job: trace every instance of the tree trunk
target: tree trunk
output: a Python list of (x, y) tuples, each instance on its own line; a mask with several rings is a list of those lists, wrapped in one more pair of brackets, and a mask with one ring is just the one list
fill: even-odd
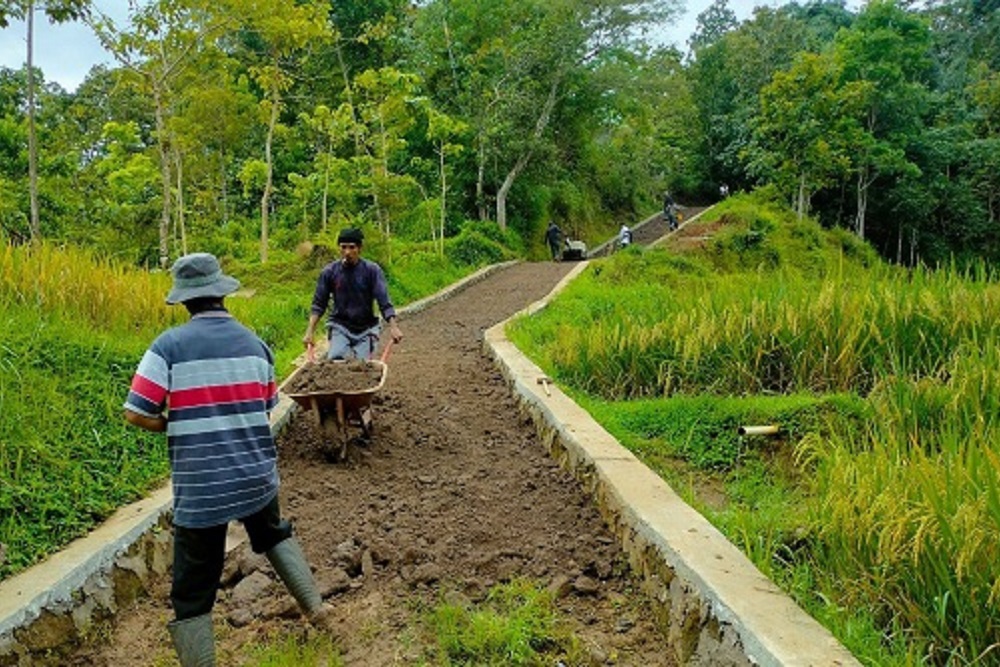
[(157, 133), (158, 152), (160, 157), (162, 196), (161, 216), (159, 232), (159, 260), (160, 268), (166, 270), (169, 266), (169, 236), (171, 217), (171, 200), (170, 157), (167, 132), (164, 113), (162, 92), (158, 80), (149, 76), (154, 98), (154, 108)]
[(486, 222), (489, 218), (489, 214), (485, 199), (484, 185), (485, 171), (485, 141), (480, 137), (478, 141), (477, 170), (476, 193), (476, 200), (479, 212), (479, 220)]
[(447, 184), (445, 165), (445, 151), (443, 141), (439, 151), (440, 190), (440, 218), (439, 255), (444, 256), (444, 244), (446, 217), (446, 206)]
[(901, 265), (902, 263), (903, 236), (904, 230), (901, 221), (897, 226), (897, 248), (896, 259), (897, 265)]
[(507, 175), (497, 194), (496, 204), (497, 208), (497, 223), (501, 230), (507, 230), (506, 209), (506, 200), (509, 192), (516, 178), (529, 161), (531, 151), (529, 150), (521, 157)]
[(507, 175), (497, 194), (497, 224), (503, 230), (507, 229), (506, 212), (506, 198), (516, 178), (527, 164), (532, 154), (534, 146), (541, 136), (546, 128), (556, 101), (558, 89), (561, 77), (557, 76), (553, 82), (536, 124), (527, 149)]
[(228, 187), (228, 177), (226, 167), (226, 154), (224, 148), (220, 152), (220, 165), (221, 187), (222, 211), (222, 221), (224, 226), (229, 220)]
[(806, 175), (803, 171), (800, 175), (798, 193), (796, 205), (797, 217), (799, 221), (806, 215)]
[(37, 141), (35, 121), (35, 84), (33, 68), (33, 30), (34, 0), (28, 0), (26, 9), (27, 47), (27, 90), (28, 142), (30, 217), (29, 223), (31, 240), (36, 242), (41, 240), (41, 233), (39, 215), (37, 166)]
[(260, 248), (260, 259), (262, 264), (267, 263), (268, 253), (268, 226), (269, 202), (273, 185), (273, 169), (272, 148), (274, 133), (278, 118), (278, 113), (280, 102), (280, 94), (275, 86), (265, 145), (265, 159), (267, 170), (265, 186), (261, 199), (261, 225)]
[(186, 224), (183, 183), (183, 167), (182, 158), (180, 153), (175, 144), (172, 145), (176, 175), (176, 180), (177, 224), (180, 235), (181, 254), (186, 255), (188, 251), (186, 232)]
[[(382, 185), (387, 188), (389, 179), (388, 158), (387, 133), (381, 113), (379, 113), (378, 119), (379, 123), (380, 143), (380, 158), (378, 162)], [(378, 194), (378, 187), (376, 186), (375, 190), (376, 195), (375, 206), (379, 226), (387, 237), (390, 235), (390, 229), (391, 223), (388, 210), (383, 214), (381, 203), (377, 196)]]
[(333, 156), (332, 143), (332, 137), (330, 141), (330, 146), (326, 156), (324, 168), (324, 178), (322, 200), (322, 209), (321, 232), (325, 233), (327, 228), (328, 212), (329, 186), (329, 180), (330, 165)]
[(870, 167), (866, 165), (858, 171), (857, 186), (857, 209), (855, 223), (856, 232), (859, 238), (864, 239), (865, 235), (866, 212), (867, 206), (867, 194), (871, 181), (868, 176)]

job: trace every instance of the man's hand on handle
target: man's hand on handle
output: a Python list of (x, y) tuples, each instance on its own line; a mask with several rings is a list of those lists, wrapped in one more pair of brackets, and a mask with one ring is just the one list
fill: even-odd
[(320, 318), (314, 314), (311, 314), (303, 340), (304, 347), (306, 348), (308, 361), (314, 361), (314, 353), (315, 345), (314, 341), (315, 335), (315, 328)]
[(393, 342), (397, 343), (401, 342), (403, 338), (403, 334), (396, 323), (396, 319), (392, 318), (389, 322), (389, 330), (390, 336)]

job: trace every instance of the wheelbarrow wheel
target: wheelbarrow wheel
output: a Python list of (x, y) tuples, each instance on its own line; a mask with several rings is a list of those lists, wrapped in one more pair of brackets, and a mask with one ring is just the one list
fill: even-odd
[(328, 440), (323, 443), (323, 455), (327, 462), (332, 463), (343, 463), (347, 458), (348, 439), (346, 436), (339, 439), (339, 441)]
[(311, 410), (321, 436), (321, 451), (325, 459), (331, 463), (339, 463), (346, 460), (348, 444), (350, 437), (347, 420), (342, 403), (339, 399), (334, 410), (324, 409), (314, 398), (311, 402)]
[(369, 406), (362, 410), (359, 416), (359, 425), (362, 433), (358, 437), (359, 445), (368, 446), (371, 442), (374, 428), (373, 413), (372, 408)]

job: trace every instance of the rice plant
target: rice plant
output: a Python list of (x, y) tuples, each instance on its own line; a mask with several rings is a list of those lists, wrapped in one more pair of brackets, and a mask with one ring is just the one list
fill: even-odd
[[(1000, 331), (1000, 285), (985, 267), (963, 272), (950, 267), (901, 269), (880, 264), (846, 237), (786, 219), (758, 202), (736, 197), (723, 212), (723, 229), (699, 253), (681, 260), (662, 250), (633, 253), (598, 262), (545, 311), (511, 325), (509, 335), (553, 376), (596, 405), (613, 432), (647, 459), (663, 465), (662, 451), (727, 474), (730, 506), (706, 509), (707, 514), (769, 574), (791, 590), (865, 660), (877, 664), (994, 664), (1000, 645)], [(798, 469), (784, 505), (741, 460), (745, 452), (725, 444), (731, 426), (717, 407), (744, 396), (786, 398), (854, 396), (786, 436)], [(659, 407), (646, 411), (673, 425), (658, 430), (626, 416), (648, 400)], [(794, 417), (773, 410), (770, 417), (786, 424)], [(771, 472), (772, 486), (787, 478)]]

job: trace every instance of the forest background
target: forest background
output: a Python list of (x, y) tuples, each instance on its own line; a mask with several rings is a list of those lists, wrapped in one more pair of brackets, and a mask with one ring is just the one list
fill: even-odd
[(686, 56), (674, 48), (650, 48), (643, 35), (677, 15), (675, 0), (542, 1), (319, 2), (164, 0), (130, 5), (129, 21), (119, 25), (81, 0), (15, 1), (0, 4), (2, 17), (84, 22), (94, 30), (118, 66), (94, 68), (76, 92), (68, 93), (35, 68), (0, 69), (0, 231), (12, 242), (43, 238), (84, 245), (127, 262), (154, 268), (191, 249), (262, 262), (350, 223), (378, 230), (381, 238), (426, 242), (443, 253), (442, 241), (471, 221), (493, 222), (539, 254), (544, 224), (553, 219), (572, 236), (601, 241), (618, 221), (635, 221), (657, 207), (666, 188), (681, 202), (708, 202), (725, 183), (732, 192), (771, 183), (800, 212), (853, 230), (891, 259), (908, 265), (995, 256), (1000, 250), (996, 221), (1000, 204), (1000, 4), (995, 0), (964, 0), (924, 3), (873, 2), (852, 13), (843, 2), (792, 3), (778, 8), (759, 7), (744, 23), (720, 0), (701, 13)]

